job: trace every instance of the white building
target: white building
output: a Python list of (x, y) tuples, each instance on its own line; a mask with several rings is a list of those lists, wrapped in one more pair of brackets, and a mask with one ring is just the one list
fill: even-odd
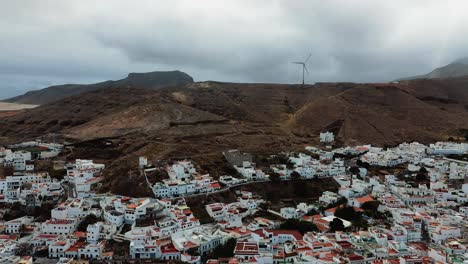
[(334, 140), (334, 134), (331, 132), (327, 132), (329, 131), (322, 133), (320, 133), (320, 142), (329, 143), (333, 142)]
[(60, 219), (53, 219), (45, 221), (41, 225), (41, 231), (46, 234), (67, 235), (72, 233), (75, 229), (77, 224), (77, 220), (67, 219), (68, 220)]
[(446, 240), (450, 238), (457, 238), (461, 236), (461, 232), (460, 228), (451, 226), (438, 226), (435, 230), (434, 232), (429, 232), (430, 235), (433, 242), (439, 243)]
[(430, 144), (428, 149), (427, 150), (429, 154), (436, 155), (448, 155), (452, 154), (459, 155), (464, 154), (468, 152), (468, 143), (463, 143), (443, 142), (438, 142), (434, 144)]
[(120, 212), (113, 210), (106, 210), (103, 215), (106, 223), (111, 224), (118, 226), (121, 226), (125, 223), (124, 214)]
[(296, 208), (290, 207), (284, 207), (280, 209), (280, 213), (283, 218), (290, 219), (297, 219), (299, 216), (298, 210)]
[(146, 157), (139, 157), (139, 165), (140, 169), (141, 169), (145, 168), (148, 164), (148, 161)]
[(164, 245), (161, 245), (160, 241), (148, 239), (144, 240), (132, 240), (130, 243), (130, 254), (132, 258), (137, 259), (148, 259), (171, 260), (180, 260), (181, 256), (181, 252), (175, 248), (173, 244), (169, 243)]
[(322, 194), (319, 198), (319, 202), (327, 204), (329, 204), (337, 202), (340, 197), (341, 196), (337, 194), (329, 191), (326, 191), (322, 193)]
[(5, 228), (5, 233), (9, 234), (16, 233), (20, 233), (25, 225), (28, 225), (32, 223), (33, 219), (33, 217), (29, 216), (24, 216), (19, 218), (5, 222), (4, 226)]
[(106, 224), (103, 222), (96, 222), (98, 223), (88, 225), (87, 230), (87, 242), (91, 244), (97, 244), (98, 241), (103, 240), (111, 239), (113, 234), (117, 233), (117, 225), (111, 224)]
[(66, 180), (74, 183), (76, 191), (76, 197), (81, 198), (88, 197), (96, 195), (92, 190), (92, 187), (96, 184), (102, 179), (101, 174), (102, 170), (104, 170), (105, 166), (104, 164), (96, 164), (91, 160), (84, 160), (78, 159), (73, 163), (67, 165), (67, 173)]
[(255, 169), (255, 164), (248, 161), (244, 161), (241, 166), (234, 166), (235, 169), (245, 178), (251, 180), (263, 180), (267, 177), (266, 176), (264, 172), (258, 169)]
[(75, 241), (71, 241), (70, 239), (63, 239), (65, 240), (56, 241), (55, 243), (51, 244), (48, 246), (48, 250), (49, 254), (48, 253), (49, 258), (61, 258), (65, 257), (65, 253), (67, 249), (69, 249), (73, 242)]

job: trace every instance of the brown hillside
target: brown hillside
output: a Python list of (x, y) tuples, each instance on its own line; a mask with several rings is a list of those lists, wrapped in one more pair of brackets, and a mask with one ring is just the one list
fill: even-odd
[(437, 106), (422, 100), (395, 86), (384, 86), (362, 85), (333, 96), (322, 98), (306, 105), (296, 113), (291, 122), (292, 127), (302, 133), (311, 133), (315, 134), (325, 129), (334, 130), (345, 143), (367, 143), (394, 144), (402, 141), (417, 140), (427, 142), (436, 139), (442, 139), (448, 135), (450, 131), (463, 126), (467, 113), (455, 113), (444, 110)]
[(302, 149), (305, 144), (317, 143), (318, 134), (328, 129), (335, 132), (339, 141), (346, 144), (369, 143), (379, 145), (396, 144), (403, 141), (414, 141), (429, 142), (459, 135), (459, 129), (468, 127), (467, 78), (450, 80), (419, 80), (388, 84), (327, 83), (312, 85), (248, 84), (208, 82), (188, 84), (180, 87), (155, 90), (147, 90), (135, 88), (108, 88), (70, 97), (9, 117), (0, 118), (0, 144), (29, 139), (53, 133), (78, 143), (67, 154), (68, 158), (90, 158), (106, 162), (108, 166), (106, 188), (118, 193), (133, 195), (143, 195), (147, 190), (142, 186), (128, 189), (127, 181), (139, 182), (143, 179), (135, 172), (137, 155), (148, 155), (152, 160), (191, 156), (202, 165), (222, 166), (218, 164), (223, 150), (230, 148), (237, 148), (256, 153), (275, 153), (282, 150)]

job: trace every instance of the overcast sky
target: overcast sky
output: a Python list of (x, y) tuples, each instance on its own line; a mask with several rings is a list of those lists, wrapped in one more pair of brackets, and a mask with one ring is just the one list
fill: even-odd
[(291, 63), (312, 55), (308, 65), (310, 73), (305, 79), (310, 83), (321, 81), (352, 81), (357, 82), (388, 81), (399, 77), (424, 73), (459, 58), (468, 56), (468, 1), (407, 1), (345, 0), (341, 1), (283, 0), (223, 0), (111, 1), (79, 0), (74, 1), (24, 0), (2, 1), (0, 11), (0, 99), (56, 84), (71, 83), (90, 83), (104, 80), (124, 78), (128, 72), (141, 72), (178, 69), (187, 72), (197, 81), (212, 80), (242, 82), (267, 82), (298, 83), (301, 78), (300, 66)]

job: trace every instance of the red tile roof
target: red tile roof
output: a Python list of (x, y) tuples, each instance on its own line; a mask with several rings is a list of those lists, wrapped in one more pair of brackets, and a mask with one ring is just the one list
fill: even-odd
[(234, 252), (235, 254), (242, 255), (257, 255), (259, 250), (259, 247), (257, 243), (251, 242), (237, 242)]
[(161, 248), (161, 252), (164, 254), (175, 253), (179, 252), (172, 243), (166, 245), (162, 247)]
[(303, 238), (303, 237), (299, 231), (295, 230), (281, 230), (274, 229), (270, 230), (264, 230), (269, 233), (273, 233), (274, 236), (283, 235), (291, 235), (297, 240), (302, 240)]
[(369, 195), (368, 195), (361, 197), (355, 199), (358, 201), (358, 202), (362, 204), (366, 202), (367, 202), (375, 200)]

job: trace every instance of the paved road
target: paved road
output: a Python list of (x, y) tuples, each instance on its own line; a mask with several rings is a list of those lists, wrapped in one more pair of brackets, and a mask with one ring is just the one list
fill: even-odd
[(445, 157), (442, 159), (458, 163), (464, 164), (468, 164), (468, 162), (466, 161), (454, 159), (449, 158)]

